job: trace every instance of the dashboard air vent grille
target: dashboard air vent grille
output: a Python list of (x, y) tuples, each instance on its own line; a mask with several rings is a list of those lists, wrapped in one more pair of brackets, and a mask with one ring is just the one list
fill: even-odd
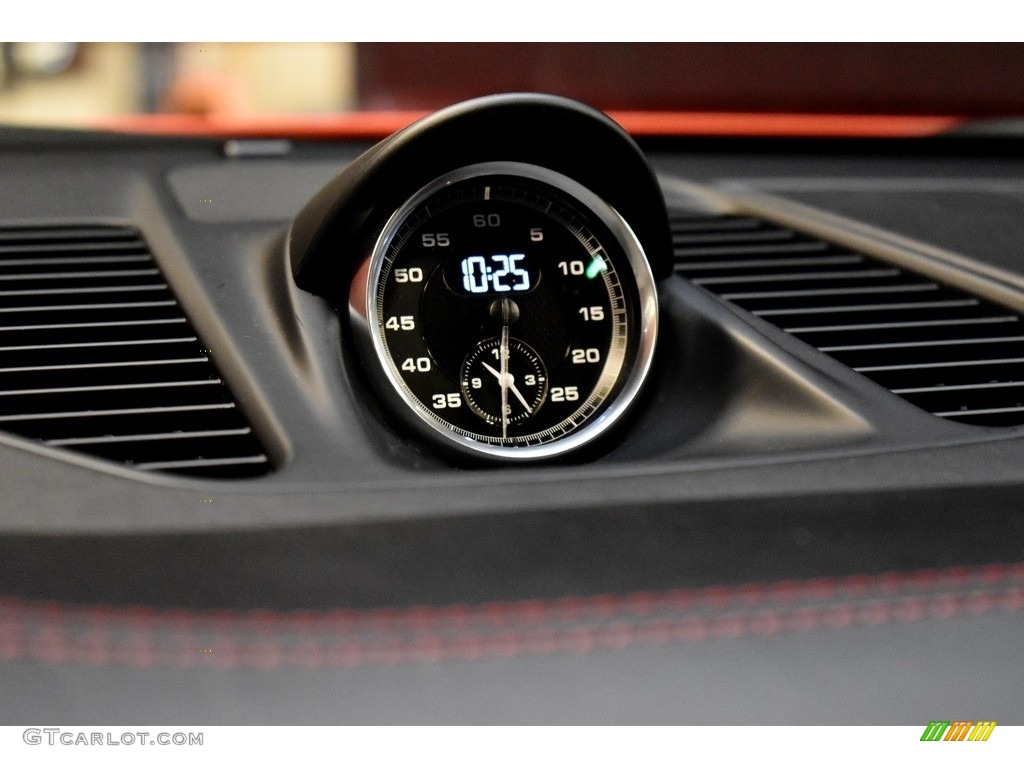
[(677, 215), (671, 219), (677, 274), (807, 342), (925, 410), (951, 420), (985, 426), (1012, 426), (1024, 423), (1024, 322), (1018, 313), (974, 295), (872, 257), (754, 217), (736, 216)]
[(139, 232), (132, 228), (108, 226), (0, 227), (0, 430), (143, 469), (209, 477), (243, 477), (268, 472), (268, 459), (163, 277)]

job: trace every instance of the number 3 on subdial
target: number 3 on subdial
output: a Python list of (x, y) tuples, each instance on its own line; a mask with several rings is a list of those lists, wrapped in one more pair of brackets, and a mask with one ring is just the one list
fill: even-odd
[(490, 424), (501, 423), (502, 389), (506, 388), (506, 403), (507, 423), (514, 424), (525, 421), (537, 413), (543, 405), (547, 394), (547, 372), (537, 353), (521, 340), (509, 338), (507, 369), (504, 380), (501, 371), (501, 341), (497, 337), (481, 342), (466, 358), (462, 366), (462, 391), (471, 410)]

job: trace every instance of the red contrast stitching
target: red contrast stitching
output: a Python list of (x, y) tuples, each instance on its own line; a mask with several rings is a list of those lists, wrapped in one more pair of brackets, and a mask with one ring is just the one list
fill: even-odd
[(292, 612), (159, 610), (142, 606), (123, 608), (32, 602), (14, 598), (0, 599), (0, 659), (102, 666), (109, 665), (272, 669), (287, 666), (316, 669), (576, 653), (704, 641), (918, 621), (1024, 610), (1024, 563), (897, 573), (631, 594), (408, 609), (300, 611)]

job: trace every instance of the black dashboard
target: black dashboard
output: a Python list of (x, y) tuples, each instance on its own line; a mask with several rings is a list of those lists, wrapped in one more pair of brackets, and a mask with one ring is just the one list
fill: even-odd
[[(959, 136), (909, 140), (684, 139), (641, 144), (666, 198), (676, 270), (659, 280), (659, 345), (644, 390), (610, 440), (586, 455), (527, 466), (469, 465), (446, 456), (390, 418), (359, 362), (346, 312), (295, 284), (286, 246), (288, 225), (312, 197), (370, 146), (364, 143), (150, 138), (6, 129), (0, 139), (0, 268), (31, 234), (115, 228), (148, 253), (194, 334), (188, 335), (245, 420), (197, 427), (211, 433), (243, 431), (258, 444), (229, 448), (244, 464), (112, 458), (110, 453), (75, 450), (74, 437), (0, 432), (0, 668), (3, 718), (98, 722), (159, 719), (227, 723), (447, 722), (926, 723), (938, 712), (1017, 723), (1021, 712), (1024, 588), (1024, 431), (1024, 335), (1014, 332), (1024, 306), (1024, 168), (1016, 140)], [(0, 398), (27, 391), (16, 377), (49, 364), (0, 361)], [(982, 396), (933, 405), (938, 390)], [(0, 303), (0, 324), (26, 305)], [(153, 434), (167, 434), (184, 415), (176, 411)]]

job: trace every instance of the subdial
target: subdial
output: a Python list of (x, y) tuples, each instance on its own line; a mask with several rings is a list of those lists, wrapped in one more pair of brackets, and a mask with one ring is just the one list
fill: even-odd
[[(530, 346), (515, 338), (507, 338), (507, 353), (503, 364), (502, 339), (493, 338), (481, 342), (466, 358), (461, 369), (461, 386), (466, 402), (472, 411), (489, 424), (507, 425), (520, 423), (535, 415), (542, 407), (547, 394), (548, 380), (546, 368), (536, 353)], [(502, 402), (505, 402), (505, 418), (502, 417)]]

